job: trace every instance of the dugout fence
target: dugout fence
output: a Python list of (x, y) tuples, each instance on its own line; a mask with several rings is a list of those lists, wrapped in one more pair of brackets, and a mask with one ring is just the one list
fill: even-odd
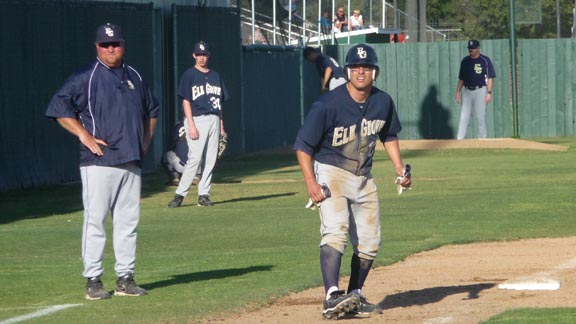
[[(145, 162), (146, 171), (157, 167), (170, 141), (170, 127), (181, 117), (180, 106), (175, 94), (180, 75), (193, 64), (191, 53), (193, 44), (201, 39), (209, 43), (214, 53), (210, 66), (221, 73), (231, 93), (231, 100), (225, 104), (225, 123), (229, 136), (229, 155), (281, 148), (290, 148), (302, 121), (314, 99), (320, 94), (320, 80), (312, 64), (303, 61), (300, 46), (242, 46), (240, 16), (235, 8), (202, 8), (187, 6), (172, 6), (169, 13), (162, 12), (149, 4), (135, 4), (77, 1), (0, 1), (0, 165), (0, 191), (75, 181), (79, 180), (77, 143), (66, 131), (44, 117), (46, 106), (54, 93), (69, 75), (95, 57), (93, 41), (96, 27), (108, 21), (122, 25), (127, 41), (126, 60), (142, 73), (162, 103), (162, 112), (151, 152)], [(489, 137), (512, 137), (511, 73), (516, 70), (519, 93), (520, 137), (575, 136), (575, 104), (573, 98), (576, 88), (576, 39), (518, 40), (518, 69), (511, 69), (509, 40), (482, 40), (482, 53), (491, 57), (497, 72), (493, 100), (488, 109), (487, 117)], [(431, 43), (373, 44), (380, 58), (381, 74), (376, 84), (391, 94), (396, 103), (404, 127), (402, 139), (454, 139), (461, 108), (453, 101), (460, 61), (467, 53), (465, 42), (438, 42)], [(349, 45), (326, 45), (321, 49), (343, 64)], [(468, 135), (474, 138), (477, 126), (473, 120)]]

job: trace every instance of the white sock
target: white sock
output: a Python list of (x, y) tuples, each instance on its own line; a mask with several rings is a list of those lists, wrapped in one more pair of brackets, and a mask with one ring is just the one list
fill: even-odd
[(339, 290), (339, 288), (335, 286), (333, 286), (329, 288), (327, 294), (325, 298), (327, 300), (329, 299), (332, 293)]

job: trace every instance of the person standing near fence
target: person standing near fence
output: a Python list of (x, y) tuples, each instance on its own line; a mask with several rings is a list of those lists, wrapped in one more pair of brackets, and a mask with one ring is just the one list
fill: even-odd
[(113, 243), (116, 260), (115, 271), (117, 276), (115, 296), (137, 296), (146, 295), (147, 291), (139, 287), (134, 279), (137, 231), (140, 215), (141, 183), (141, 170), (144, 157), (151, 143), (159, 111), (159, 104), (139, 73), (123, 61), (125, 42), (119, 26), (108, 23), (97, 28), (95, 45), (97, 54), (97, 60), (81, 69), (69, 78), (52, 98), (46, 112), (46, 116), (57, 121), (62, 127), (77, 137), (80, 142), (80, 170), (84, 211), (84, 220), (82, 242), (83, 275), (87, 280), (85, 297), (90, 300), (105, 299), (112, 297), (101, 282), (106, 235), (105, 225), (109, 213), (113, 219)]
[(493, 65), (489, 57), (480, 53), (480, 42), (474, 39), (468, 41), (468, 46), (469, 55), (463, 58), (460, 67), (455, 99), (462, 107), (457, 138), (459, 140), (465, 139), (470, 119), (473, 111), (477, 119), (478, 125), (478, 138), (487, 138), (486, 117), (486, 107), (492, 100), (493, 79), (497, 76), (496, 75)]
[(342, 69), (336, 60), (326, 55), (322, 54), (318, 48), (306, 47), (303, 51), (303, 58), (314, 64), (321, 79), (321, 92), (323, 93), (332, 90), (341, 85), (346, 83)]
[(200, 41), (193, 46), (193, 57), (196, 62), (194, 66), (186, 70), (182, 76), (177, 94), (182, 101), (183, 110), (185, 118), (184, 122), (188, 147), (188, 158), (174, 198), (169, 202), (168, 207), (173, 208), (180, 207), (184, 198), (189, 192), (195, 176), (203, 161), (202, 175), (198, 184), (198, 195), (197, 206), (206, 207), (214, 205), (210, 199), (212, 177), (218, 154), (220, 134), (225, 134), (222, 109), (223, 102), (229, 99), (228, 91), (219, 73), (209, 68), (208, 64), (211, 53), (207, 43)]

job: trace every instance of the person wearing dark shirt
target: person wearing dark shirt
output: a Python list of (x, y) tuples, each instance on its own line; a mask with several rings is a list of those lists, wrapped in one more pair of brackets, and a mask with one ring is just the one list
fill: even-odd
[(314, 64), (321, 78), (321, 92), (323, 93), (332, 90), (346, 82), (343, 71), (336, 60), (328, 56), (321, 53), (319, 49), (311, 47), (306, 47), (303, 51), (303, 57), (309, 62)]
[(465, 138), (470, 119), (473, 111), (477, 119), (478, 125), (478, 138), (487, 138), (486, 119), (486, 105), (492, 101), (493, 80), (496, 76), (493, 65), (489, 57), (480, 53), (480, 42), (477, 40), (469, 40), (468, 47), (469, 55), (463, 58), (460, 67), (455, 99), (457, 103), (462, 105), (461, 115), (457, 137), (460, 141)]
[(80, 170), (84, 211), (84, 220), (82, 242), (83, 275), (87, 280), (85, 299), (94, 300), (111, 298), (110, 293), (105, 289), (101, 280), (104, 271), (103, 260), (106, 241), (106, 223), (109, 213), (113, 216), (113, 243), (116, 260), (115, 269), (117, 280), (114, 294), (118, 296), (137, 296), (146, 295), (147, 291), (139, 287), (134, 280), (137, 227), (140, 217), (141, 181), (142, 160), (150, 145), (159, 112), (159, 105), (146, 83), (135, 69), (124, 62), (125, 41), (119, 26), (108, 23), (97, 28), (95, 45), (98, 58), (71, 76), (52, 98), (46, 112), (46, 117), (56, 120), (61, 126), (79, 139), (80, 149)]

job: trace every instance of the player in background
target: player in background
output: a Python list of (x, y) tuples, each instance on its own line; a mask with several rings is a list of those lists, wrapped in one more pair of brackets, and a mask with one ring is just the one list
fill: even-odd
[(469, 55), (463, 58), (460, 67), (455, 99), (457, 103), (462, 104), (462, 109), (458, 132), (457, 139), (462, 141), (465, 137), (473, 109), (478, 122), (478, 138), (487, 138), (486, 121), (486, 105), (492, 101), (493, 80), (496, 76), (495, 70), (489, 57), (480, 53), (480, 42), (477, 40), (469, 40), (468, 45)]
[[(404, 166), (401, 156), (398, 137), (401, 127), (393, 100), (390, 95), (372, 86), (379, 73), (379, 68), (376, 53), (372, 47), (364, 44), (354, 45), (348, 52), (344, 69), (348, 80), (345, 86), (339, 87), (318, 98), (313, 104), (297, 136), (294, 146), (310, 200), (318, 204), (321, 221), (320, 264), (326, 296), (323, 306), (323, 317), (327, 319), (339, 318), (348, 314), (364, 314), (381, 313), (381, 308), (377, 305), (369, 303), (361, 291), (380, 246), (380, 215), (377, 189), (371, 174), (372, 163), (377, 141), (382, 141), (397, 176), (402, 177), (404, 173)], [(350, 281), (346, 292), (340, 289), (338, 284), (342, 257), (349, 237), (353, 250)], [(410, 177), (406, 176), (401, 181), (402, 186), (409, 187), (411, 183)], [(322, 190), (324, 184), (330, 192), (330, 197)]]
[[(169, 177), (169, 181), (165, 185), (172, 186), (178, 186), (188, 158), (188, 146), (186, 138), (186, 133), (184, 123), (181, 121), (174, 126), (172, 136), (172, 148), (163, 154), (161, 162)], [(200, 178), (202, 170), (202, 162), (194, 180), (193, 184), (198, 182)]]
[(106, 23), (97, 29), (95, 45), (97, 54), (97, 60), (81, 69), (69, 78), (53, 97), (46, 111), (46, 116), (57, 120), (60, 125), (80, 140), (80, 170), (84, 211), (84, 220), (82, 242), (83, 276), (87, 278), (86, 298), (91, 300), (111, 298), (109, 292), (105, 290), (101, 278), (104, 272), (103, 261), (106, 238), (105, 224), (109, 213), (113, 219), (113, 243), (116, 260), (115, 269), (117, 277), (115, 295), (124, 296), (140, 296), (148, 293), (134, 282), (137, 228), (140, 217), (141, 169), (144, 156), (150, 145), (159, 112), (159, 105), (139, 73), (123, 61), (125, 43), (120, 26)]
[(340, 85), (346, 83), (346, 79), (344, 77), (343, 71), (336, 60), (328, 56), (321, 53), (319, 49), (311, 47), (306, 47), (303, 51), (303, 58), (314, 64), (321, 78), (321, 92), (324, 93), (335, 88)]
[(193, 56), (196, 61), (194, 66), (186, 70), (182, 76), (177, 94), (182, 101), (183, 110), (185, 118), (184, 122), (189, 150), (188, 151), (188, 159), (173, 200), (169, 202), (169, 208), (179, 208), (184, 198), (188, 194), (194, 178), (203, 160), (204, 166), (198, 186), (198, 206), (212, 206), (210, 195), (212, 174), (217, 159), (220, 134), (225, 132), (222, 114), (222, 103), (230, 98), (226, 87), (218, 72), (209, 68), (208, 64), (211, 53), (207, 44), (201, 41), (195, 44), (193, 51)]

